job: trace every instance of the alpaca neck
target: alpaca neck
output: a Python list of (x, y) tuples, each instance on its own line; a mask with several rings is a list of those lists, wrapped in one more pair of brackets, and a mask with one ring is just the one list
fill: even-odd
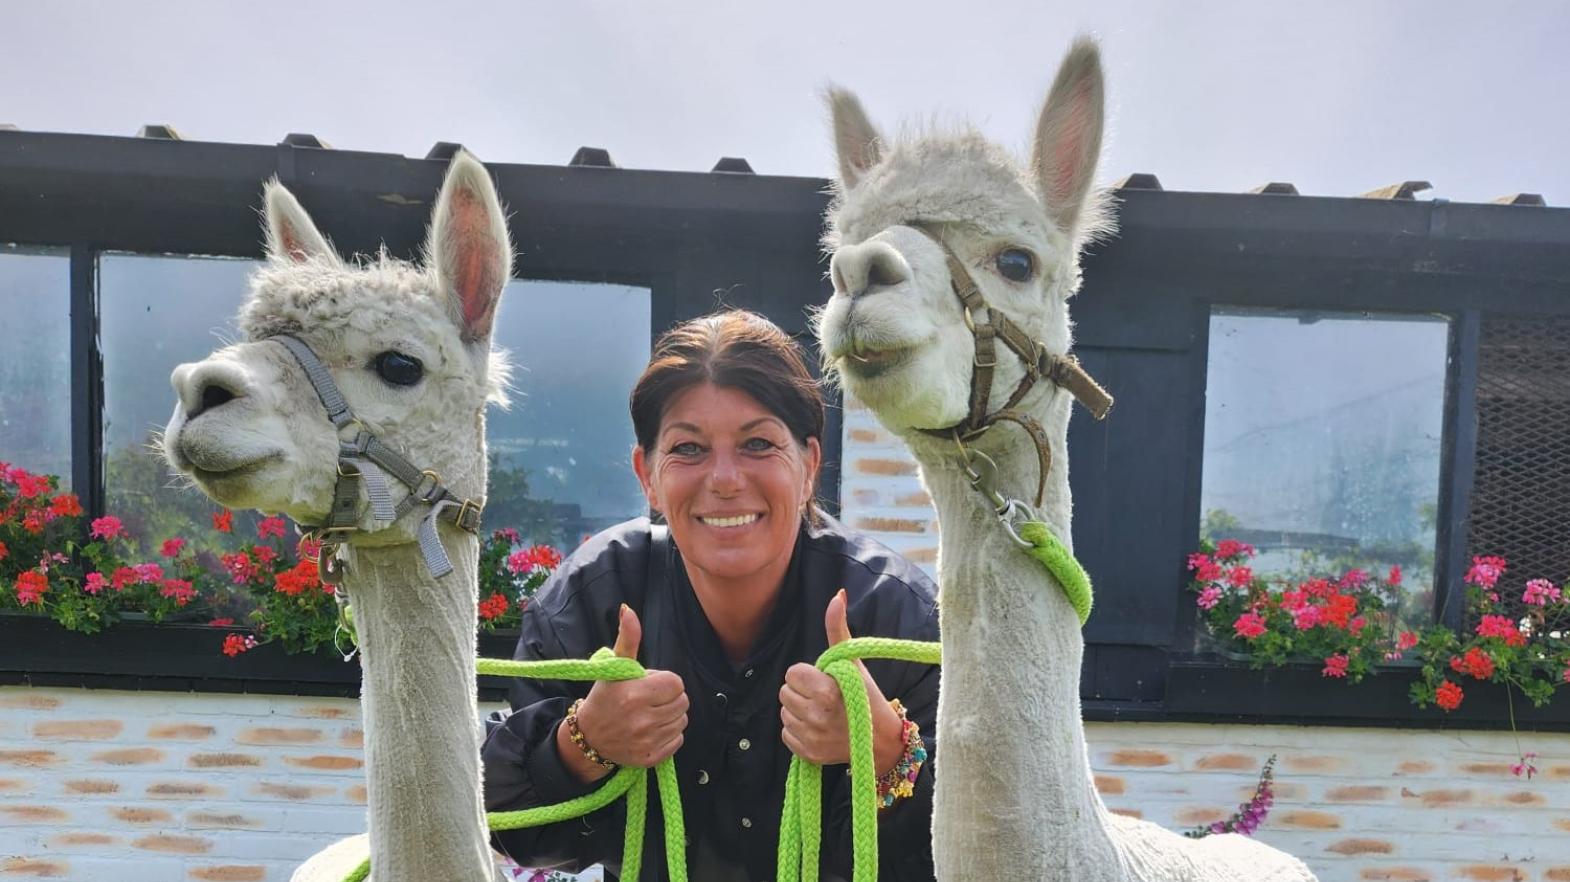
[(478, 541), (471, 535), (443, 526), (441, 535), (455, 570), (440, 580), (431, 576), (415, 544), (356, 549), (349, 563), (346, 585), (352, 606), (363, 671), (362, 703), (371, 853), (376, 882), (416, 882), (420, 880), (489, 880), (495, 877), (480, 797), (479, 741), (481, 736), (475, 680)]
[[(1081, 869), (1111, 860), (1104, 810), (1093, 784), (1080, 715), (1079, 682), (1084, 645), (1077, 616), (1056, 580), (1010, 538), (981, 494), (969, 485), (951, 445), (918, 441), (916, 452), (941, 523), (939, 569), (943, 678), (938, 719), (939, 773), (934, 822), (939, 879), (1077, 878)], [(1034, 414), (1048, 429), (1053, 463), (1039, 515), (1060, 540), (1072, 547), (1066, 443), (1069, 396), (1059, 395)], [(1034, 446), (1012, 426), (995, 427), (980, 443), (999, 465), (1000, 491), (1006, 496), (1033, 502), (1039, 459)]]

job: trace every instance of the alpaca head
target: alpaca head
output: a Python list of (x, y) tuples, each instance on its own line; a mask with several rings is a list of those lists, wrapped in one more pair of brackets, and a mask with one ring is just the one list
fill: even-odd
[[(304, 341), (326, 366), (360, 423), (419, 468), (432, 470), (459, 497), (481, 499), (485, 494), (484, 409), (488, 400), (505, 404), (506, 363), (489, 345), (498, 299), (511, 274), (511, 247), (504, 216), (488, 173), (478, 161), (462, 152), (452, 161), (433, 209), (423, 263), (411, 264), (386, 257), (344, 263), (292, 194), (275, 180), (264, 189), (267, 262), (254, 273), (239, 322), (245, 341), (222, 348), (203, 361), (179, 365), (170, 378), (179, 399), (163, 439), (167, 462), (223, 506), (286, 513), (302, 523), (320, 523), (329, 510), (337, 469), (340, 436), (298, 362), (274, 336), (287, 333)], [(410, 540), (421, 506), (390, 527), (362, 521), (361, 528), (386, 527), (355, 540), (376, 544)], [(394, 503), (406, 489), (393, 481)]]
[[(876, 131), (852, 93), (835, 90), (828, 95), (840, 168), (838, 199), (830, 210), (826, 237), (834, 294), (819, 316), (818, 331), (823, 354), (849, 391), (866, 403), (890, 429), (908, 437), (916, 430), (944, 428), (967, 416), (975, 342), (953, 288), (944, 247), (969, 270), (988, 306), (1000, 311), (1052, 353), (1064, 354), (1071, 345), (1067, 301), (1079, 286), (1079, 248), (1107, 226), (1102, 200), (1091, 189), (1103, 131), (1103, 82), (1097, 45), (1082, 38), (1065, 57), (1037, 123), (1032, 157), (1027, 167), (976, 133), (928, 134), (888, 142)], [(990, 400), (996, 410), (1017, 386), (1025, 370), (1015, 354), (999, 345)], [(1043, 382), (1030, 395), (1048, 394)]]

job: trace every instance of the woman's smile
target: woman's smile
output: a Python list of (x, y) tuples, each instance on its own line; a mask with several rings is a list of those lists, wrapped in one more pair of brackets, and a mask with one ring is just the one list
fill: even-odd
[(712, 528), (735, 532), (743, 528), (757, 523), (764, 515), (760, 512), (751, 512), (753, 513), (730, 515), (700, 515), (696, 516), (701, 523)]
[(652, 508), (663, 514), (678, 548), (700, 581), (715, 589), (772, 590), (783, 577), (815, 485), (819, 451), (816, 438), (799, 441), (781, 419), (743, 390), (701, 381), (673, 396), (665, 409), (651, 450), (634, 449), (634, 463)]

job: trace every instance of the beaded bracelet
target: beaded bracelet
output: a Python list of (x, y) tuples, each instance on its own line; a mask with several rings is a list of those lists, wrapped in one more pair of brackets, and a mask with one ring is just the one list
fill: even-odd
[(893, 699), (889, 702), (899, 716), (902, 724), (902, 739), (905, 745), (904, 751), (895, 766), (877, 779), (876, 788), (879, 804), (883, 808), (891, 807), (898, 799), (913, 795), (918, 774), (928, 755), (917, 724), (908, 718), (906, 709), (898, 699)]
[(613, 770), (617, 768), (617, 764), (601, 756), (585, 739), (578, 726), (577, 713), (584, 699), (577, 699), (569, 708), (565, 721), (571, 740), (588, 759), (604, 768)]

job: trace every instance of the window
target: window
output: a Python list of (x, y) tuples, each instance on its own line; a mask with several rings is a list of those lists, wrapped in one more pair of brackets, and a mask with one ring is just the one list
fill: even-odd
[(518, 280), (511, 283), (501, 302), (494, 344), (510, 351), (514, 367), (511, 409), (488, 411), (487, 441), (493, 460), (485, 521), (489, 527), (516, 526), (528, 541), (574, 546), (586, 535), (646, 512), (647, 506), (631, 467), (630, 453), (634, 440), (627, 404), (628, 395), (650, 356), (651, 294), (648, 288), (596, 283)]
[(0, 459), (33, 472), (59, 475), (64, 486), (70, 484), (71, 470), (70, 282), (68, 255), (60, 251), (29, 250), (0, 243), (0, 315), (4, 316), (7, 329), (0, 351)]
[(1383, 574), (1390, 565), (1402, 566), (1404, 594), (1395, 613), (1410, 626), (1433, 622), (1434, 563), (1449, 329), (1447, 319), (1429, 316), (1216, 309), (1211, 315), (1202, 482), (1202, 535), (1212, 539), (1234, 537), (1257, 546), (1256, 573), (1287, 578), (1343, 572), (1354, 567)]
[(174, 478), (155, 446), (176, 402), (168, 377), (178, 364), (202, 359), (225, 341), (238, 338), (232, 322), (244, 298), (254, 261), (197, 257), (106, 254), (100, 258), (99, 278), (104, 377), (103, 438), (107, 512), (120, 516), (133, 535), (147, 542), (174, 536), (208, 535), (214, 503)]

